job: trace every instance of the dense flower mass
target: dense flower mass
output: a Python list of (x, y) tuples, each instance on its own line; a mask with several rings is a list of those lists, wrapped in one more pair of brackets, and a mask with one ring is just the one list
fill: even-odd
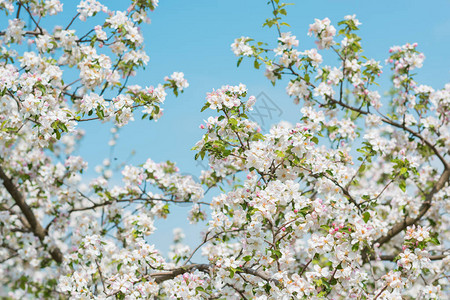
[[(199, 182), (181, 172), (174, 162), (156, 162), (149, 158), (140, 165), (124, 164), (116, 168), (109, 157), (94, 169), (99, 175), (92, 180), (83, 174), (89, 163), (74, 153), (79, 140), (87, 133), (79, 129), (79, 122), (100, 120), (113, 123), (111, 146), (116, 144), (119, 128), (134, 120), (136, 109), (142, 108), (143, 119), (158, 120), (169, 89), (176, 95), (190, 86), (181, 71), (164, 78), (164, 83), (146, 87), (126, 84), (150, 60), (143, 48), (143, 35), (139, 25), (149, 21), (148, 13), (158, 7), (158, 1), (132, 1), (127, 9), (114, 11), (96, 0), (82, 0), (67, 24), (48, 29), (41, 20), (50, 15), (63, 14), (63, 4), (58, 0), (0, 1), (0, 10), (9, 17), (6, 28), (0, 32), (0, 282), (0, 296), (9, 299), (162, 299), (444, 299), (448, 297), (450, 259), (448, 255), (450, 179), (450, 83), (439, 90), (419, 83), (413, 78), (425, 59), (415, 43), (391, 47), (386, 63), (392, 74), (391, 102), (382, 97), (377, 82), (382, 73), (382, 63), (362, 56), (361, 38), (355, 33), (361, 24), (354, 15), (347, 16), (334, 27), (328, 18), (315, 20), (307, 34), (317, 39), (317, 49), (299, 49), (301, 43), (292, 32), (284, 32), (280, 15), (286, 15), (285, 3), (270, 1), (274, 16), (263, 25), (277, 28), (278, 36), (273, 47), (244, 36), (230, 45), (240, 64), (244, 58), (254, 60), (254, 67), (266, 66), (265, 74), (272, 83), (287, 77), (286, 93), (302, 105), (297, 123), (280, 122), (266, 131), (248, 117), (258, 103), (244, 84), (223, 86), (207, 93), (204, 108), (212, 114), (200, 126), (204, 134), (194, 147), (196, 159), (208, 160), (209, 169), (202, 171)], [(173, 231), (173, 243), (167, 256), (147, 239), (171, 212), (172, 204), (188, 204), (187, 219), (191, 222), (206, 221), (200, 245), (188, 245), (180, 227)], [(336, 65), (325, 65), (324, 51), (333, 52), (339, 60)], [(96, 26), (86, 32), (76, 30), (77, 23), (90, 20)], [(212, 189), (218, 191), (212, 198), (206, 193)], [(32, 20), (30, 25), (23, 21), (26, 16)]]

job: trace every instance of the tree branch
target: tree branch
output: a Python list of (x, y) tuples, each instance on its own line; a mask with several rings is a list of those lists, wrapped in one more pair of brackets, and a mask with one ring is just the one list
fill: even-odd
[[(208, 264), (190, 264), (192, 265), (185, 266), (170, 270), (154, 273), (150, 274), (145, 277), (149, 278), (153, 278), (157, 283), (165, 282), (164, 281), (172, 279), (179, 275), (181, 275), (187, 272), (191, 272), (193, 270), (198, 270), (204, 272), (210, 272), (208, 271), (216, 266)], [(252, 275), (260, 278), (268, 282), (278, 283), (276, 280), (272, 279), (264, 273), (260, 271), (256, 270), (250, 268), (242, 267), (242, 271), (237, 270), (236, 273), (242, 273)]]
[[(394, 261), (394, 259), (399, 255), (380, 255), (380, 260), (387, 261)], [(428, 257), (431, 260), (441, 260), (447, 257), (447, 255), (433, 255)], [(372, 260), (376, 260), (375, 256), (372, 256), (371, 258)]]
[(446, 168), (439, 179), (433, 187), (431, 191), (426, 195), (425, 201), (420, 207), (418, 215), (414, 218), (406, 217), (403, 221), (396, 224), (388, 231), (387, 235), (380, 238), (375, 241), (374, 244), (379, 243), (380, 246), (388, 242), (395, 236), (403, 230), (419, 221), (427, 212), (430, 208), (432, 199), (435, 194), (443, 188), (445, 184), (449, 181), (450, 175), (450, 169)]
[[(2, 167), (0, 165), (0, 178), (3, 182), (3, 185), (16, 203), (25, 217), (30, 226), (30, 228), (35, 236), (38, 237), (41, 242), (45, 248), (44, 240), (47, 235), (46, 231), (39, 222), (31, 209), (26, 202), (24, 197), (12, 181), (5, 173)], [(63, 262), (63, 256), (59, 248), (54, 248), (48, 250), (52, 258), (59, 264)]]

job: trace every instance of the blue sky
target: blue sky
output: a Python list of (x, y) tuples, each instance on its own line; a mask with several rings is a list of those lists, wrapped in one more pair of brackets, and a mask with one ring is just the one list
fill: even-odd
[[(164, 77), (175, 71), (183, 71), (191, 86), (177, 98), (170, 94), (164, 104), (165, 114), (158, 122), (137, 120), (121, 130), (115, 154), (118, 161), (125, 161), (132, 151), (136, 153), (129, 162), (136, 164), (143, 163), (149, 157), (158, 162), (167, 160), (176, 161), (183, 173), (200, 174), (201, 167), (193, 159), (195, 152), (190, 150), (201, 137), (202, 131), (197, 126), (210, 115), (208, 111), (200, 113), (206, 93), (225, 84), (246, 84), (251, 94), (257, 95), (263, 91), (281, 110), (281, 115), (266, 121), (276, 123), (282, 119), (295, 123), (299, 118), (300, 106), (295, 106), (285, 92), (285, 84), (279, 82), (274, 88), (263, 75), (263, 70), (254, 70), (252, 60), (244, 61), (238, 69), (236, 63), (237, 59), (231, 51), (230, 46), (234, 39), (241, 36), (247, 36), (274, 44), (277, 36), (275, 29), (262, 28), (262, 22), (272, 14), (266, 0), (231, 0), (227, 1), (211, 0), (188, 1), (184, 0), (161, 0), (159, 6), (150, 16), (152, 24), (143, 26), (146, 49), (150, 57), (149, 66), (129, 83), (147, 86), (162, 82)], [(448, 54), (450, 46), (450, 1), (386, 1), (318, 1), (292, 1), (295, 5), (289, 6), (286, 21), (292, 26), (284, 29), (296, 35), (300, 42), (300, 50), (314, 48), (314, 39), (307, 36), (308, 26), (317, 18), (329, 17), (335, 26), (346, 14), (355, 14), (362, 23), (360, 33), (365, 56), (384, 62), (390, 47), (408, 42), (419, 44), (418, 50), (425, 53), (426, 60), (416, 79), (421, 83), (441, 89), (450, 79), (450, 59)], [(87, 133), (77, 154), (82, 155), (89, 162), (90, 168), (89, 174), (93, 175), (94, 166), (100, 163), (110, 153), (107, 143), (111, 136), (109, 132), (110, 125), (93, 122), (81, 125)], [(188, 207), (175, 207), (174, 215), (157, 224), (159, 230), (149, 239), (161, 245), (162, 251), (167, 251), (173, 227), (184, 227), (191, 245), (200, 239), (198, 233), (203, 226), (189, 226), (185, 218)], [(385, 66), (385, 73), (381, 81), (380, 93), (389, 89), (389, 76)], [(332, 55), (324, 64), (334, 65), (338, 62)]]
[[(282, 119), (297, 121), (300, 107), (293, 104), (285, 92), (285, 85), (281, 82), (273, 88), (263, 75), (263, 70), (255, 70), (251, 61), (244, 61), (238, 69), (236, 65), (236, 58), (230, 50), (230, 45), (236, 37), (245, 36), (272, 43), (276, 40), (276, 31), (260, 26), (271, 12), (265, 0), (229, 1), (208, 0), (186, 1), (175, 1), (162, 0), (158, 8), (151, 14), (152, 24), (143, 26), (146, 48), (150, 57), (149, 66), (129, 83), (145, 86), (162, 82), (163, 77), (175, 71), (183, 71), (191, 86), (177, 99), (171, 94), (164, 105), (165, 113), (159, 122), (137, 121), (121, 130), (122, 137), (117, 148), (120, 159), (125, 159), (131, 150), (136, 150), (135, 163), (150, 157), (157, 161), (169, 159), (177, 161), (180, 167), (189, 172), (195, 170), (196, 163), (192, 161), (194, 153), (189, 150), (202, 135), (198, 126), (208, 115), (208, 111), (200, 113), (207, 92), (224, 84), (246, 84), (251, 94), (265, 93), (283, 109)], [(450, 1), (432, 1), (424, 7), (423, 1), (296, 1), (294, 5), (289, 7), (287, 21), (292, 27), (288, 29), (300, 40), (300, 49), (314, 48), (314, 39), (306, 35), (309, 25), (316, 18), (329, 17), (335, 24), (348, 14), (355, 14), (363, 24), (359, 33), (363, 38), (362, 43), (366, 56), (384, 62), (390, 46), (403, 44), (407, 42), (418, 42), (420, 51), (425, 53), (426, 59), (417, 79), (422, 83), (438, 88), (450, 81), (450, 61), (448, 54), (450, 43)], [(93, 146), (102, 148), (110, 136), (106, 132), (110, 126), (91, 123), (85, 126), (89, 133), (84, 142), (85, 152), (92, 161), (99, 161), (104, 155), (103, 151), (90, 152)], [(389, 89), (387, 73), (382, 79), (381, 91)], [(332, 65), (338, 62), (332, 57), (324, 63)], [(92, 127), (96, 127), (96, 132), (90, 132)]]

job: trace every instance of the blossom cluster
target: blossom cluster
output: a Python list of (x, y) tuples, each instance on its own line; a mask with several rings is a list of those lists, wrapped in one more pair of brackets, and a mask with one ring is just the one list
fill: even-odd
[[(1, 32), (2, 46), (0, 57), (0, 281), (5, 288), (0, 291), (0, 296), (15, 299), (33, 298), (114, 299), (190, 298), (263, 299), (444, 299), (449, 288), (448, 203), (450, 196), (449, 128), (450, 84), (439, 90), (417, 83), (412, 72), (422, 66), (424, 57), (413, 43), (391, 48), (388, 60), (393, 76), (392, 99), (389, 103), (375, 87), (382, 68), (380, 63), (362, 55), (361, 39), (356, 33), (361, 24), (354, 15), (345, 16), (336, 29), (329, 19), (315, 20), (308, 33), (318, 39), (316, 49), (297, 49), (302, 43), (290, 32), (282, 32), (286, 4), (271, 0), (274, 17), (264, 24), (276, 27), (279, 34), (272, 49), (247, 37), (238, 38), (231, 46), (240, 63), (244, 57), (254, 59), (254, 67), (266, 66), (266, 76), (273, 82), (288, 77), (286, 92), (303, 106), (295, 123), (279, 122), (266, 131), (248, 117), (257, 103), (244, 84), (223, 86), (208, 93), (202, 110), (212, 114), (200, 125), (203, 135), (194, 147), (196, 159), (206, 159), (210, 168), (203, 171), (199, 183), (190, 175), (184, 175), (172, 161), (156, 162), (149, 158), (140, 165), (115, 163), (113, 154), (119, 128), (133, 120), (135, 108), (143, 107), (143, 118), (158, 120), (169, 89), (176, 95), (189, 86), (182, 72), (175, 72), (161, 84), (145, 87), (129, 85), (128, 80), (150, 60), (143, 48), (143, 35), (138, 25), (149, 21), (147, 13), (158, 7), (158, 1), (132, 1), (127, 9), (114, 11), (96, 0), (82, 0), (67, 25), (47, 30), (41, 19), (48, 15), (63, 14), (62, 3), (56, 0), (33, 1), (0, 1), (1, 10), (12, 15), (6, 30)], [(94, 169), (99, 177), (85, 176), (89, 164), (74, 151), (84, 134), (77, 123), (94, 120), (113, 121), (110, 157)], [(150, 242), (175, 203), (191, 207), (185, 217), (191, 222), (206, 221), (199, 245), (185, 244), (187, 235), (177, 228), (167, 256)], [(85, 34), (72, 29), (80, 21), (98, 24)], [(321, 50), (333, 52), (339, 61), (337, 65), (326, 65)], [(32, 18), (32, 26), (23, 21), (24, 15)], [(25, 41), (30, 50), (19, 54)]]

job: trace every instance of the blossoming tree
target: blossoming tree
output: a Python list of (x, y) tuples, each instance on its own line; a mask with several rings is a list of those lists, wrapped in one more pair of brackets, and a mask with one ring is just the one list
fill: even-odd
[[(362, 56), (361, 40), (356, 33), (361, 23), (353, 16), (348, 16), (335, 28), (329, 19), (317, 20), (310, 27), (309, 34), (317, 39), (317, 48), (299, 51), (297, 38), (284, 30), (281, 16), (286, 14), (285, 5), (277, 0), (269, 1), (274, 13), (264, 24), (277, 29), (279, 36), (274, 47), (242, 36), (231, 45), (239, 59), (252, 58), (256, 68), (265, 65), (267, 78), (273, 83), (283, 78), (290, 79), (286, 91), (301, 107), (301, 122), (294, 125), (281, 123), (265, 133), (248, 116), (256, 102), (243, 85), (223, 87), (208, 93), (204, 109), (215, 113), (201, 127), (206, 132), (195, 146), (196, 159), (208, 159), (211, 169), (202, 173), (201, 184), (181, 174), (173, 162), (154, 163), (150, 158), (140, 166), (124, 165), (122, 185), (112, 184), (107, 162), (100, 177), (90, 182), (88, 191), (81, 189), (82, 173), (88, 164), (80, 157), (70, 155), (83, 132), (77, 129), (78, 122), (105, 120), (123, 127), (132, 118), (135, 110), (143, 106), (143, 118), (158, 119), (168, 89), (177, 94), (189, 85), (181, 73), (174, 73), (157, 87), (129, 86), (127, 82), (148, 60), (138, 25), (148, 20), (147, 12), (157, 7), (158, 1), (133, 0), (126, 11), (114, 11), (94, 0), (81, 0), (75, 16), (62, 26), (49, 30), (44, 27), (46, 16), (61, 13), (62, 7), (58, 0), (32, 1), (0, 1), (2, 12), (10, 17), (7, 29), (0, 32), (2, 43), (0, 70), (0, 280), (2, 297), (74, 298), (287, 299), (343, 299), (349, 297), (360, 299), (434, 299), (448, 296), (448, 208), (450, 168), (450, 84), (439, 90), (417, 83), (412, 72), (421, 67), (425, 56), (412, 44), (391, 48), (387, 62), (392, 72), (393, 87), (386, 101), (376, 89), (377, 77), (382, 74), (380, 63)], [(171, 203), (190, 202), (189, 221), (208, 220), (201, 244), (192, 249), (183, 243), (184, 233), (176, 230), (171, 253), (166, 257), (144, 239), (154, 231), (154, 221), (169, 215)], [(87, 33), (74, 30), (79, 21), (97, 20), (103, 14), (104, 20)], [(325, 65), (319, 50), (332, 51), (339, 61), (333, 66)], [(204, 193), (219, 186), (221, 194), (211, 200)], [(22, 21), (26, 17), (31, 19), (31, 26)]]

